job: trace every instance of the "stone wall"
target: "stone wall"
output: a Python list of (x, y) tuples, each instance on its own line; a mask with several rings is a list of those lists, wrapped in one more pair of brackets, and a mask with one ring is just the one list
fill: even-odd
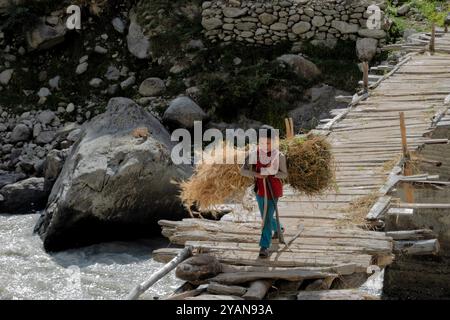
[(386, 0), (371, 1), (367, 0), (214, 0), (202, 2), (202, 22), (205, 36), (214, 42), (219, 41), (225, 42), (238, 41), (253, 44), (260, 44), (271, 45), (278, 42), (289, 40), (294, 42), (306, 40), (332, 47), (336, 44), (338, 39), (355, 41), (359, 38), (377, 38), (380, 46), (385, 43), (386, 31), (379, 29), (371, 30), (366, 27), (369, 15), (366, 11), (369, 5), (376, 4), (383, 10)]

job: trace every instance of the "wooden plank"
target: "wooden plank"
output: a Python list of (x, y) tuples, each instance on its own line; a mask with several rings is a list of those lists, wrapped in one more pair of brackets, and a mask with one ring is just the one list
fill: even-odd
[(343, 289), (341, 290), (334, 290), (306, 291), (302, 291), (298, 293), (297, 298), (299, 300), (375, 300), (380, 299), (377, 297), (364, 292), (357, 289)]
[(436, 238), (436, 236), (435, 232), (429, 229), (420, 229), (416, 230), (393, 231), (386, 232), (386, 235), (393, 238), (395, 240), (416, 240), (431, 239)]
[(242, 296), (247, 293), (247, 288), (240, 286), (230, 286), (222, 284), (215, 282), (210, 282), (208, 286), (207, 291), (212, 294), (216, 294), (220, 295), (224, 294), (225, 295)]
[(431, 239), (429, 240), (407, 241), (394, 241), (394, 252), (403, 254), (412, 255), (434, 255), (438, 253), (440, 249), (439, 243), (437, 239)]
[(242, 297), (247, 300), (259, 300), (263, 299), (272, 285), (272, 281), (268, 280), (256, 280), (251, 283), (248, 289), (244, 295)]
[(232, 285), (245, 283), (263, 279), (297, 281), (311, 279), (336, 278), (338, 274), (316, 271), (304, 270), (299, 270), (291, 269), (293, 270), (288, 270), (265, 272), (244, 272), (226, 273), (222, 273), (213, 278), (210, 279), (211, 282), (216, 282), (229, 285)]
[(381, 196), (377, 201), (372, 207), (369, 211), (366, 218), (369, 220), (375, 220), (379, 218), (384, 212), (386, 212), (389, 206), (390, 202), (392, 198), (391, 196)]
[(450, 203), (400, 203), (398, 204), (394, 204), (393, 207), (402, 208), (422, 209), (450, 209)]

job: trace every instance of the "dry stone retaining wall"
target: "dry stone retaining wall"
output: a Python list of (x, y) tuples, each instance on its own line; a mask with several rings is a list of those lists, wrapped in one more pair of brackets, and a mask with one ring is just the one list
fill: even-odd
[(381, 10), (385, 7), (385, 0), (372, 1), (364, 0), (235, 0), (214, 0), (212, 1), (204, 1), (202, 5), (202, 22), (205, 36), (214, 42), (219, 41), (225, 42), (238, 41), (253, 44), (260, 44), (271, 45), (281, 41), (289, 40), (294, 42), (306, 40), (310, 40), (316, 43), (321, 43), (331, 47), (335, 45), (338, 39), (355, 41), (359, 38), (373, 38), (378, 40), (380, 45), (384, 44), (386, 35), (385, 31), (381, 29), (369, 30), (366, 22), (369, 15), (366, 10), (370, 4), (377, 4)]

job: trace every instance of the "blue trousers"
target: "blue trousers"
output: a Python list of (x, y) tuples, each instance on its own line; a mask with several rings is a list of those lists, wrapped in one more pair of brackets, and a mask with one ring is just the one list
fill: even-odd
[[(263, 248), (270, 248), (272, 239), (273, 232), (277, 232), (277, 222), (274, 216), (275, 209), (275, 205), (278, 201), (278, 197), (274, 199), (268, 199), (266, 219), (263, 230), (262, 231), (259, 245)], [(264, 197), (257, 195), (256, 194), (256, 198), (261, 216), (262, 219), (264, 216)]]

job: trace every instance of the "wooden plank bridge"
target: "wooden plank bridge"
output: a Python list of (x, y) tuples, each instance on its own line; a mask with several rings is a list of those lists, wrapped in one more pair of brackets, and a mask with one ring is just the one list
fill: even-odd
[[(261, 298), (265, 296), (269, 287), (274, 286), (281, 290), (288, 286), (298, 299), (370, 299), (377, 298), (357, 288), (367, 279), (370, 269), (382, 268), (391, 263), (396, 252), (408, 252), (408, 248), (417, 247), (418, 252), (435, 253), (438, 249), (438, 243), (429, 230), (417, 230), (389, 233), (373, 231), (378, 226), (382, 226), (383, 215), (410, 213), (413, 209), (392, 202), (388, 192), (397, 182), (409, 179), (402, 174), (402, 138), (399, 123), (399, 112), (403, 112), (406, 126), (406, 135), (409, 151), (413, 151), (428, 143), (447, 143), (429, 138), (432, 131), (440, 122), (450, 122), (450, 116), (447, 112), (450, 94), (450, 34), (440, 33), (435, 42), (435, 54), (430, 54), (424, 41), (422, 51), (417, 45), (405, 44), (405, 50), (412, 48), (396, 66), (373, 68), (384, 73), (381, 77), (373, 77), (368, 94), (360, 93), (346, 109), (334, 110), (335, 118), (319, 126), (315, 131), (329, 137), (337, 163), (336, 181), (338, 188), (321, 196), (309, 197), (298, 195), (288, 188), (279, 205), (282, 223), (286, 228), (285, 239), (292, 242), (288, 246), (274, 242), (270, 259), (258, 259), (258, 244), (260, 232), (260, 221), (214, 221), (202, 219), (185, 219), (181, 221), (160, 221), (163, 234), (175, 245), (192, 246), (194, 256), (203, 253), (216, 257), (221, 264), (221, 273), (203, 281), (208, 285), (172, 297), (195, 299), (217, 298)], [(154, 259), (166, 263), (180, 252), (181, 248), (163, 248), (153, 252)], [(409, 177), (410, 181), (419, 180), (426, 181), (433, 178), (423, 174)], [(429, 35), (423, 35), (421, 39), (429, 39)]]

